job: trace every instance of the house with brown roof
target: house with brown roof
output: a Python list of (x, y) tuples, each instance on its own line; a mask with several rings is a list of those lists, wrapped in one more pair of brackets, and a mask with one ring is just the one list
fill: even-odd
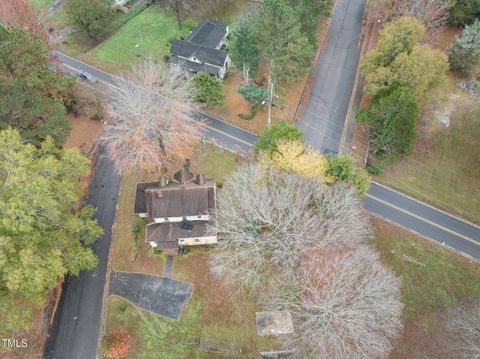
[(146, 240), (153, 248), (164, 251), (164, 253), (171, 255), (178, 253), (179, 248), (190, 246), (215, 244), (217, 240), (217, 235), (211, 224), (211, 216), (216, 207), (216, 187), (214, 179), (208, 179), (202, 174), (195, 175), (189, 171), (189, 162), (187, 161), (182, 169), (176, 173), (171, 180), (163, 175), (159, 182), (137, 183), (134, 209), (134, 213), (141, 217), (148, 218), (148, 223), (146, 229)]

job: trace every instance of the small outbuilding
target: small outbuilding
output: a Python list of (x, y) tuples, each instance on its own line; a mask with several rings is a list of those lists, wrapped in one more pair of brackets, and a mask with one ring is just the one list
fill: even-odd
[(294, 332), (292, 320), (291, 315), (289, 311), (268, 311), (264, 312), (257, 312), (256, 316), (257, 334), (260, 336), (292, 334)]

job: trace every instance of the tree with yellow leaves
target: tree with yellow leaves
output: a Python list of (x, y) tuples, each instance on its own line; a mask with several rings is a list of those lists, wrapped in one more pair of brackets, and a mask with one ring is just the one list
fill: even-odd
[(302, 176), (321, 177), (325, 183), (331, 182), (330, 177), (325, 175), (328, 168), (328, 162), (326, 158), (317, 151), (305, 147), (304, 143), (298, 140), (291, 141), (283, 139), (281, 139), (276, 142), (277, 150), (270, 155), (264, 151), (260, 157), (260, 162), (270, 164), (280, 169), (292, 172)]
[(321, 178), (324, 184), (331, 184), (338, 181), (347, 183), (356, 188), (357, 192), (362, 196), (366, 194), (369, 188), (371, 183), (367, 173), (365, 170), (356, 166), (353, 159), (348, 156), (336, 156), (330, 159), (314, 149), (306, 147), (302, 141), (296, 140), (279, 139), (275, 142), (276, 150), (272, 152), (262, 151), (259, 157), (259, 162), (285, 171), (292, 172), (301, 176)]

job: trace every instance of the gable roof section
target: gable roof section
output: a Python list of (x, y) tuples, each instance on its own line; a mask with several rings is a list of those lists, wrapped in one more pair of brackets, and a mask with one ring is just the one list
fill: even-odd
[(202, 186), (195, 183), (184, 184), (170, 183), (165, 187), (157, 188), (150, 188), (145, 191), (147, 212), (148, 212), (150, 221), (156, 218), (198, 216), (196, 215), (208, 214), (209, 210), (215, 208), (214, 180), (207, 180)]
[(188, 70), (196, 73), (205, 72), (211, 75), (218, 75), (221, 69), (220, 67), (206, 64), (204, 63), (198, 63), (184, 59), (176, 56), (172, 56), (171, 55), (170, 60), (171, 63), (180, 65), (186, 70)]
[[(223, 51), (182, 40), (175, 39), (172, 44), (171, 51), (171, 55), (182, 57), (186, 59), (190, 59), (192, 57), (196, 57), (200, 61), (212, 65), (223, 67), (227, 57), (227, 53)], [(195, 62), (189, 60), (189, 66)]]
[(148, 183), (137, 183), (136, 187), (136, 191), (134, 207), (134, 214), (146, 214), (147, 212), (147, 207), (145, 191), (150, 188), (155, 188), (159, 187), (159, 182), (152, 182)]
[(206, 19), (196, 27), (188, 37), (187, 40), (188, 42), (208, 47), (213, 48), (217, 47), (223, 39), (227, 33), (227, 29), (228, 25), (226, 23), (210, 19)]
[(163, 223), (151, 223), (147, 225), (146, 232), (146, 240), (149, 242), (155, 242), (157, 245), (157, 249), (163, 250), (168, 249), (178, 249), (179, 243), (178, 238), (191, 238), (209, 236), (214, 236), (216, 235), (209, 226), (209, 221), (195, 221), (190, 223), (192, 227), (188, 230), (183, 228), (180, 222), (170, 223), (167, 222)]

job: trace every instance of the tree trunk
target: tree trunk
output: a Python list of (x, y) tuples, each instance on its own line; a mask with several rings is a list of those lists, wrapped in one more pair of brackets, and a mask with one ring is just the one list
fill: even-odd
[(244, 79), (244, 83), (247, 84), (248, 84), (250, 79), (249, 80), (249, 75), (250, 67), (248, 63), (244, 62), (243, 64), (243, 68), (242, 70)]

